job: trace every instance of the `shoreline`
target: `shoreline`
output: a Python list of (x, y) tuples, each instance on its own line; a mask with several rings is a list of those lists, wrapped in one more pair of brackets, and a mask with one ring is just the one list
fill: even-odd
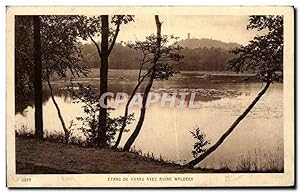
[(16, 140), (16, 173), (19, 174), (107, 174), (142, 173), (281, 173), (285, 171), (234, 171), (224, 168), (219, 169), (199, 168), (190, 169), (178, 164), (168, 162), (161, 160), (156, 160), (130, 152), (125, 152), (114, 150), (107, 148), (81, 147), (83, 146), (72, 144), (65, 144), (63, 143), (38, 140), (30, 137), (22, 137), (20, 136), (15, 138)]

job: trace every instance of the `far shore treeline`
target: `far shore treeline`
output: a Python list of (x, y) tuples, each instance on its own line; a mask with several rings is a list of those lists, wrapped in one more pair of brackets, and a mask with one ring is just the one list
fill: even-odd
[[(177, 70), (184, 71), (224, 71), (228, 70), (227, 62), (235, 57), (234, 54), (229, 52), (229, 50), (240, 46), (239, 44), (235, 43), (227, 43), (216, 40), (202, 38), (204, 39), (186, 39), (179, 41), (179, 45), (183, 46), (182, 54), (184, 57), (180, 62), (182, 63), (177, 66)], [(112, 69), (139, 69), (139, 62), (138, 58), (141, 58), (142, 52), (131, 49), (123, 43), (117, 43), (114, 48), (109, 59), (110, 63), (109, 68)], [(87, 63), (91, 68), (99, 68), (99, 58), (93, 44), (91, 43), (80, 44), (80, 46), (83, 56)]]

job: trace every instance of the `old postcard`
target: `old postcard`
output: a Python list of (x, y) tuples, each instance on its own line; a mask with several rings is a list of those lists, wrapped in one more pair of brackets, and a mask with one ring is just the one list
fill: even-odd
[(289, 6), (223, 7), (178, 7), (174, 6), (146, 7), (71, 7), (7, 6), (7, 187), (14, 187), (165, 187), (291, 187), (295, 186), (294, 121), (294, 8)]

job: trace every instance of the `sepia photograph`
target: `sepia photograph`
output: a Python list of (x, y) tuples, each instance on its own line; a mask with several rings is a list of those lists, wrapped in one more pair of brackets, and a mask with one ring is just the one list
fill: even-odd
[(7, 7), (7, 179), (9, 187), (210, 187), (243, 186), (294, 186), (294, 7), (163, 7)]

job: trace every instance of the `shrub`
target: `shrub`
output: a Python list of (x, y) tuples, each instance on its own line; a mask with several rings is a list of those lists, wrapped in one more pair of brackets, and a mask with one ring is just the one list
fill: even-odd
[[(78, 91), (75, 93), (73, 85), (68, 86), (72, 93), (73, 103), (83, 103), (82, 107), (84, 112), (86, 116), (76, 117), (77, 120), (82, 122), (82, 126), (79, 129), (82, 131), (86, 138), (86, 142), (87, 146), (96, 146), (96, 140), (98, 136), (99, 120), (100, 103), (99, 101), (100, 97), (98, 93), (96, 93), (96, 88), (90, 85), (84, 86), (82, 84), (78, 84)], [(125, 118), (121, 116), (114, 118), (110, 117), (110, 113), (113, 109), (109, 107), (107, 115), (107, 131), (106, 135), (107, 139), (107, 145), (111, 147), (114, 142), (115, 137), (117, 130), (118, 132)], [(134, 114), (130, 114), (127, 118), (127, 124), (130, 124), (134, 119)], [(129, 132), (126, 129), (125, 132)]]
[(190, 131), (190, 132), (195, 140), (196, 138), (196, 141), (193, 147), (192, 153), (194, 158), (198, 157), (199, 154), (201, 154), (207, 150), (207, 145), (211, 144), (210, 143), (206, 138), (206, 135), (202, 132), (201, 132), (200, 128), (196, 126), (193, 131)]

